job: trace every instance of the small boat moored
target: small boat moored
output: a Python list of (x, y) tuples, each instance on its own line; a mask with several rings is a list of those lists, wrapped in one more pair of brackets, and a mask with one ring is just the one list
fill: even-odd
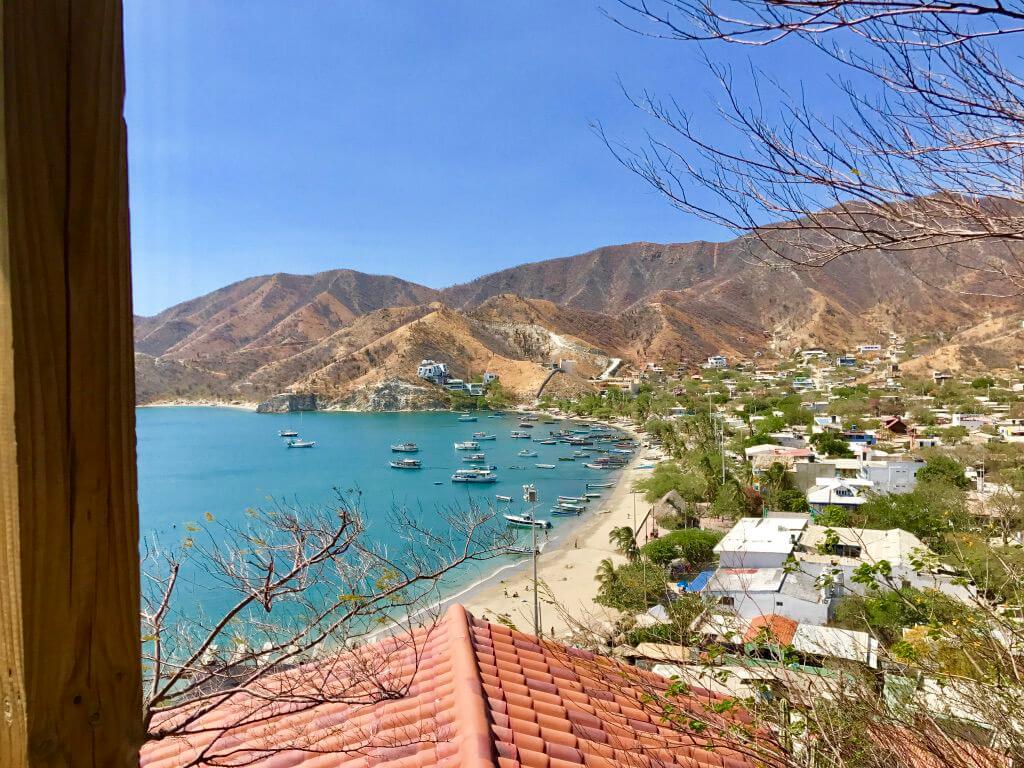
[(418, 452), (419, 448), (417, 444), (413, 442), (404, 442), (397, 444), (392, 444), (390, 447), (392, 452), (414, 453)]
[(472, 453), (474, 454), (469, 454), (463, 457), (463, 462), (470, 463), (484, 463), (486, 460), (486, 455), (483, 453)]
[(316, 446), (316, 441), (305, 441), (297, 439), (291, 439), (285, 444), (289, 448), (311, 448)]
[(460, 422), (475, 422), (479, 419), (477, 416), (467, 413), (463, 413), (459, 415), (458, 420)]
[(421, 461), (417, 459), (401, 459), (388, 462), (392, 468), (399, 469), (421, 469), (422, 467)]
[(495, 496), (496, 500), (503, 502), (511, 502), (512, 498), (511, 496), (496, 494)]
[(542, 463), (536, 463), (534, 467), (541, 469), (554, 469), (556, 465), (552, 464)]
[(535, 451), (531, 451), (528, 449), (523, 449), (517, 453), (517, 456), (522, 457), (537, 457), (538, 453)]
[(287, 428), (279, 431), (279, 437), (298, 437), (299, 433), (295, 430)]
[(454, 445), (455, 450), (475, 450), (479, 449), (479, 443), (475, 441), (471, 440), (460, 442), (456, 442)]
[(483, 432), (475, 432), (472, 436), (474, 440), (483, 441), (491, 441), (496, 440), (496, 435)]
[(493, 483), (497, 481), (496, 475), (489, 469), (479, 468), (471, 469), (458, 469), (451, 477), (451, 481), (457, 483)]
[(507, 514), (503, 516), (510, 525), (518, 527), (535, 528), (546, 529), (551, 528), (551, 521), (540, 519), (536, 519), (531, 515), (527, 513), (526, 514), (518, 515)]

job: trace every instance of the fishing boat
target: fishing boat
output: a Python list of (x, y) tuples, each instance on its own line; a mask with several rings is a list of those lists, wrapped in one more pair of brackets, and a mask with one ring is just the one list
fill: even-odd
[(472, 453), (474, 454), (469, 454), (463, 457), (462, 461), (468, 463), (482, 463), (486, 461), (486, 455), (483, 453)]
[[(529, 546), (509, 546), (506, 551), (510, 554), (531, 555), (535, 553), (534, 547)], [(539, 543), (536, 549), (537, 554), (541, 554), (543, 550), (543, 543)]]
[(553, 439), (549, 438), (537, 441), (541, 444), (546, 445), (555, 445), (557, 441)]
[(614, 483), (610, 482), (586, 482), (586, 488), (610, 488), (614, 487)]
[(499, 413), (493, 413), (487, 415), (487, 418), (494, 419), (498, 419), (503, 418), (503, 414)]
[(525, 421), (521, 421), (518, 425), (519, 427), (524, 428), (530, 429), (535, 428), (533, 424)]
[(589, 500), (595, 500), (601, 497), (603, 493), (597, 492), (588, 492), (583, 495)]
[(537, 457), (538, 453), (534, 451), (531, 451), (527, 449), (523, 449), (517, 453), (517, 456), (524, 457)]
[(388, 462), (392, 468), (399, 469), (421, 469), (422, 467), (421, 461), (417, 459), (401, 459)]
[(507, 514), (502, 516), (509, 522), (510, 525), (518, 527), (535, 528), (547, 529), (552, 527), (550, 521), (541, 519), (537, 519), (527, 513), (520, 515)]
[(554, 469), (556, 465), (552, 464), (542, 463), (538, 463), (534, 465), (536, 468), (545, 469)]
[(511, 496), (496, 494), (495, 496), (496, 500), (503, 502), (511, 502), (512, 498)]
[(451, 477), (451, 481), (457, 483), (493, 483), (497, 481), (497, 477), (490, 469), (482, 468), (475, 468), (471, 469), (458, 469)]
[(559, 507), (555, 507), (550, 510), (551, 515), (564, 516), (579, 516), (582, 512), (579, 510), (574, 510), (566, 508)]
[(457, 420), (460, 422), (476, 422), (479, 418), (476, 416), (468, 413), (460, 414)]
[(570, 511), (578, 513), (585, 511), (585, 507), (582, 505), (565, 502), (561, 502), (556, 505), (559, 509)]
[(514, 439), (530, 439), (530, 434), (525, 432), (517, 431), (514, 430), (510, 432), (510, 437)]
[(411, 442), (403, 442), (405, 443), (394, 444), (390, 446), (393, 452), (410, 453), (414, 453), (419, 451), (418, 444)]
[(576, 450), (578, 451), (574, 451), (572, 455), (577, 458), (584, 458), (588, 456), (587, 452), (582, 450)]
[(286, 444), (288, 448), (311, 448), (316, 446), (316, 441), (304, 441), (297, 439), (291, 439)]
[(496, 440), (496, 435), (483, 432), (475, 432), (472, 436), (475, 440), (482, 441), (492, 441)]
[(479, 443), (475, 441), (471, 440), (466, 441), (453, 443), (455, 450), (475, 450), (479, 449)]
[(560, 495), (556, 497), (558, 502), (577, 503), (585, 503), (586, 499), (582, 496), (564, 496)]
[(592, 463), (588, 462), (583, 465), (585, 467), (589, 469), (601, 470), (604, 469), (611, 469), (612, 467), (608, 465)]
[(299, 433), (295, 430), (286, 428), (279, 431), (279, 437), (298, 437)]

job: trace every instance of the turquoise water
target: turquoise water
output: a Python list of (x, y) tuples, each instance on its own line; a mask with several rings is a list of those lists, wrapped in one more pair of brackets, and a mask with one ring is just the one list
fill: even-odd
[[(332, 503), (335, 488), (360, 491), (368, 536), (385, 545), (398, 546), (401, 540), (387, 523), (394, 504), (411, 508), (427, 525), (443, 525), (439, 512), (454, 508), (466, 509), (472, 499), (481, 507), (495, 504), (495, 493), (514, 497), (511, 505), (500, 504), (501, 511), (523, 512), (521, 485), (534, 482), (541, 498), (537, 516), (553, 520), (552, 540), (565, 533), (578, 518), (551, 517), (547, 512), (557, 495), (582, 495), (587, 481), (608, 481), (611, 473), (584, 468), (582, 459), (561, 463), (557, 457), (572, 455), (573, 447), (562, 444), (548, 446), (508, 436), (520, 421), (511, 415), (492, 419), (481, 413), (477, 422), (459, 423), (454, 413), (351, 413), (257, 414), (236, 409), (200, 407), (138, 408), (137, 425), (141, 533), (146, 546), (168, 547), (188, 536), (185, 525), (202, 522), (207, 512), (224, 522), (245, 524), (247, 508), (269, 506), (275, 500), (301, 505)], [(498, 439), (479, 443), (489, 465), (497, 465), (498, 482), (491, 484), (452, 484), (449, 477), (457, 469), (469, 467), (452, 445), (478, 431), (496, 434)], [(466, 569), (445, 586), (449, 593), (512, 561), (507, 559)], [(307, 450), (287, 449), (277, 432), (287, 427), (299, 431), (303, 439), (315, 440), (318, 446)], [(423, 469), (416, 471), (390, 469), (390, 459), (413, 456), (422, 460)], [(391, 443), (414, 441), (421, 447), (418, 454), (392, 454)], [(547, 425), (537, 422), (531, 432), (541, 437), (568, 424)], [(526, 447), (539, 453), (536, 458), (517, 457), (516, 453)], [(534, 468), (534, 463), (556, 464), (552, 470)], [(191, 599), (210, 602), (199, 589)]]

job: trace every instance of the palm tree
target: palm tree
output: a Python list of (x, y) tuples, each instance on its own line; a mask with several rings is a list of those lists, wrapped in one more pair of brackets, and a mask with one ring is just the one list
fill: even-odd
[(639, 550), (636, 544), (634, 530), (628, 526), (620, 526), (612, 529), (609, 533), (609, 542), (615, 546), (617, 551), (624, 555), (631, 562), (635, 561), (639, 555)]
[(599, 582), (601, 590), (607, 589), (615, 582), (617, 578), (614, 565), (610, 559), (606, 558), (600, 562), (595, 575), (595, 579)]

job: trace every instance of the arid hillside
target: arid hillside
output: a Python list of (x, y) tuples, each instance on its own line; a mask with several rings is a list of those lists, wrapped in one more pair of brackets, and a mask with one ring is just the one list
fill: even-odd
[[(603, 248), (575, 256), (519, 266), (440, 291), (393, 278), (339, 270), (308, 276), (280, 274), (247, 279), (136, 322), (138, 401), (206, 397), (254, 401), (282, 391), (312, 391), (339, 407), (378, 408), (425, 407), (443, 402), (443, 392), (417, 379), (416, 364), (427, 357), (448, 362), (454, 376), (469, 380), (489, 371), (499, 374), (506, 389), (524, 398), (532, 395), (558, 359), (577, 360), (577, 375), (552, 379), (551, 387), (581, 389), (615, 357), (640, 366), (650, 360), (695, 366), (713, 353), (744, 357), (759, 353), (787, 355), (796, 347), (821, 346), (837, 350), (889, 334), (939, 334), (944, 340), (918, 367), (1005, 366), (1024, 353), (1018, 316), (1024, 309), (1019, 300), (980, 295), (971, 273), (956, 268), (958, 260), (987, 254), (985, 242), (971, 244), (971, 255), (921, 250), (900, 254), (865, 251), (810, 270), (786, 262), (787, 249), (799, 251), (799, 243), (772, 244), (763, 234), (721, 243), (656, 244), (638, 243)], [(993, 254), (1006, 246), (991, 244)]]

